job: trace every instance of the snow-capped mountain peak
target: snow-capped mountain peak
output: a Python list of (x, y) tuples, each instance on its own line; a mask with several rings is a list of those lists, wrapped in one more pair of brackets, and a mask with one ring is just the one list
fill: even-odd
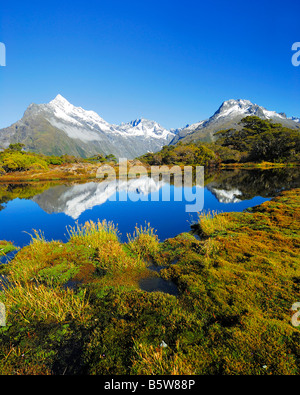
[(245, 116), (254, 115), (264, 118), (269, 119), (279, 118), (280, 119), (286, 119), (285, 113), (278, 113), (274, 111), (270, 111), (261, 106), (252, 103), (251, 101), (247, 100), (238, 99), (238, 100), (231, 99), (224, 102), (218, 110), (213, 116), (215, 119), (223, 117), (233, 117), (241, 115)]
[(72, 106), (68, 100), (64, 98), (61, 94), (58, 94), (49, 104), (61, 106)]
[(93, 129), (99, 129), (107, 131), (110, 130), (110, 125), (95, 112), (93, 111), (87, 111), (80, 107), (76, 107), (69, 102), (69, 101), (59, 94), (56, 98), (46, 105), (50, 111), (52, 110), (56, 118), (59, 118), (60, 120), (80, 126), (87, 126)]
[(224, 101), (217, 111), (208, 119), (204, 121), (196, 123), (181, 129), (178, 129), (175, 137), (171, 143), (174, 144), (181, 140), (187, 142), (199, 140), (202, 141), (215, 141), (216, 137), (215, 133), (221, 130), (233, 128), (237, 129), (241, 127), (240, 121), (247, 116), (256, 116), (262, 119), (271, 121), (282, 124), (284, 126), (295, 129), (299, 129), (300, 125), (300, 118), (287, 118), (286, 114), (282, 112), (278, 113), (275, 111), (270, 111), (263, 107), (253, 103), (249, 100), (237, 99), (229, 99), (231, 100)]

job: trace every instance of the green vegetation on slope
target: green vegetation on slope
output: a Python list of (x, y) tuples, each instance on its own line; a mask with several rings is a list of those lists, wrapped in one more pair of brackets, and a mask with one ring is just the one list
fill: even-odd
[(207, 167), (215, 167), (219, 165), (219, 160), (217, 155), (209, 148), (202, 144), (186, 144), (178, 143), (177, 145), (173, 146), (174, 145), (164, 146), (160, 152), (156, 153), (150, 153), (146, 154), (139, 159), (147, 164), (154, 165), (201, 165)]
[(174, 164), (189, 165), (199, 165), (208, 167), (231, 163), (247, 163), (251, 162), (256, 163), (266, 162), (275, 163), (299, 163), (300, 159), (300, 135), (298, 130), (289, 129), (278, 124), (263, 120), (255, 116), (250, 116), (245, 118), (241, 121), (242, 129), (237, 131), (233, 129), (220, 131), (216, 133), (217, 139), (214, 143), (206, 143), (198, 141), (187, 143), (180, 142), (173, 146), (167, 146), (157, 153), (144, 155), (140, 159), (150, 165)]
[(222, 162), (259, 162), (263, 161), (274, 162), (299, 162), (300, 158), (300, 135), (298, 130), (289, 129), (284, 127), (280, 124), (276, 124), (269, 121), (265, 121), (256, 116), (250, 116), (245, 118), (241, 121), (243, 128), (238, 131), (233, 130), (221, 131), (216, 134), (218, 138), (215, 144), (211, 144), (210, 148), (220, 155)]
[[(229, 213), (213, 216), (209, 213), (201, 215), (193, 230), (201, 236), (201, 241), (186, 232), (160, 244), (150, 227), (137, 229), (125, 245), (119, 242), (117, 229), (111, 224), (90, 222), (69, 230), (70, 240), (65, 244), (56, 241), (46, 242), (41, 234), (36, 232), (30, 245), (22, 249), (9, 264), (1, 266), (2, 274), (8, 275), (12, 286), (3, 290), (0, 297), (7, 309), (7, 326), (0, 329), (0, 373), (8, 374), (300, 374), (300, 330), (291, 324), (291, 305), (299, 301), (300, 282), (299, 237), (300, 189), (282, 193), (279, 197), (242, 213)], [(176, 283), (179, 291), (178, 297), (159, 292), (148, 293), (140, 289), (139, 280), (151, 276), (158, 276)], [(150, 261), (162, 268), (159, 274), (146, 269)], [(160, 347), (163, 340), (168, 347)]]

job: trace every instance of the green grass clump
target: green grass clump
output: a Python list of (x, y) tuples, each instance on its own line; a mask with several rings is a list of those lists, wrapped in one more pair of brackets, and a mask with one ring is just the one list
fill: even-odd
[(16, 248), (12, 243), (5, 241), (0, 241), (0, 257), (5, 255), (8, 254), (8, 253), (16, 250)]
[(139, 256), (146, 259), (151, 257), (152, 258), (156, 257), (160, 249), (160, 244), (158, 238), (154, 230), (149, 223), (139, 227), (137, 225), (135, 228), (135, 230), (131, 236), (131, 234), (127, 234), (128, 241), (127, 245), (130, 251)]
[(202, 237), (209, 237), (226, 230), (231, 224), (228, 220), (228, 214), (224, 213), (217, 215), (218, 213), (214, 211), (210, 211), (205, 213), (205, 212), (200, 214), (199, 217), (199, 222), (200, 232), (199, 232)]

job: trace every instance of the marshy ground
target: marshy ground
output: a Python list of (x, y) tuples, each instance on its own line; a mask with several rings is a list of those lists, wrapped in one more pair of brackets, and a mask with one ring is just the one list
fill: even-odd
[[(160, 243), (150, 226), (136, 229), (124, 245), (119, 241), (117, 229), (110, 222), (89, 223), (68, 230), (70, 238), (66, 244), (56, 241), (47, 242), (39, 231), (34, 234), (30, 245), (20, 250), (12, 261), (0, 267), (0, 276), (9, 280), (9, 286), (4, 285), (0, 297), (7, 310), (7, 325), (0, 328), (0, 374), (7, 374), (203, 374), (300, 374), (300, 329), (291, 324), (291, 306), (300, 300), (299, 220), (300, 210), (300, 188), (284, 192), (274, 199), (241, 213), (207, 214), (199, 215), (199, 222), (192, 227), (195, 234), (184, 233)], [(172, 282), (177, 288), (177, 294), (143, 291), (140, 286), (142, 280), (155, 277)], [(0, 246), (3, 255), (13, 247), (3, 242)], [(150, 270), (153, 265), (162, 270)]]

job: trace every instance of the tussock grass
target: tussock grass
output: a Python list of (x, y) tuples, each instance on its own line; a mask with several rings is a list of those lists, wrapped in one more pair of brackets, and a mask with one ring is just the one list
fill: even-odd
[(104, 221), (96, 223), (91, 221), (81, 225), (76, 224), (76, 227), (68, 228), (68, 233), (70, 237), (69, 243), (79, 246), (85, 246), (95, 251), (95, 261), (98, 267), (110, 271), (120, 269), (143, 267), (146, 266), (139, 256), (130, 256), (119, 240), (117, 227), (112, 223)]
[(200, 232), (201, 236), (208, 237), (208, 236), (212, 236), (217, 233), (224, 232), (229, 228), (232, 224), (228, 217), (228, 213), (218, 213), (217, 211), (211, 210), (213, 211), (202, 212), (204, 213), (199, 213), (198, 226), (199, 224)]
[(117, 242), (119, 241), (118, 236), (118, 229), (113, 223), (103, 220), (96, 223), (92, 221), (88, 221), (83, 225), (77, 224), (73, 227), (68, 227), (67, 232), (72, 243), (76, 244), (89, 246), (91, 248), (99, 248), (102, 244), (110, 241)]
[(156, 257), (160, 249), (160, 245), (158, 237), (155, 232), (155, 230), (151, 227), (149, 223), (147, 223), (143, 226), (136, 226), (134, 231), (132, 235), (127, 233), (128, 242), (128, 246), (131, 251), (138, 256), (143, 258)]
[(1, 297), (5, 302), (8, 315), (13, 314), (13, 311), (17, 311), (24, 321), (29, 323), (33, 318), (45, 322), (53, 322), (60, 323), (70, 319), (83, 322), (90, 318), (89, 305), (85, 292), (80, 297), (75, 295), (70, 289), (64, 290), (57, 288), (48, 287), (41, 284), (32, 284), (28, 283), (22, 284), (19, 282), (13, 282), (9, 288), (4, 291), (4, 296)]

